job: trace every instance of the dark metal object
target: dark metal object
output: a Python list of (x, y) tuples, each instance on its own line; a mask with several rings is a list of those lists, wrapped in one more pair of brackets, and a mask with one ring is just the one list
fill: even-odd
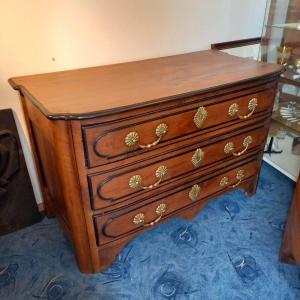
[(271, 155), (272, 154), (279, 154), (283, 152), (283, 150), (277, 151), (273, 150), (274, 137), (272, 136), (270, 140), (268, 146), (266, 151), (265, 149), (264, 153), (269, 154), (270, 157)]
[(40, 221), (43, 217), (39, 213), (28, 174), (19, 138), (12, 111), (10, 109), (0, 110), (0, 235), (8, 233)]

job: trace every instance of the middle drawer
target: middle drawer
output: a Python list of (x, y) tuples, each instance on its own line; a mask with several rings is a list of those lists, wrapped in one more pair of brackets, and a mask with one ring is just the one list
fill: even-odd
[(99, 209), (104, 208), (141, 195), (150, 196), (152, 191), (165, 185), (177, 178), (188, 176), (202, 168), (218, 161), (226, 161), (242, 155), (250, 150), (257, 148), (257, 152), (262, 147), (267, 133), (267, 126), (265, 124), (250, 130), (246, 130), (235, 132), (217, 137), (216, 142), (212, 143), (199, 141), (183, 153), (165, 156), (154, 163), (140, 163), (130, 167), (125, 170), (123, 169), (111, 172), (92, 174), (88, 176), (89, 189), (93, 209)]

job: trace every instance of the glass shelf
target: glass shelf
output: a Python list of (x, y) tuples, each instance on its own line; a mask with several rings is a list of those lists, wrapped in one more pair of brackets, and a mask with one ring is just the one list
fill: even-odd
[(300, 132), (300, 125), (297, 123), (292, 123), (289, 121), (281, 117), (280, 113), (278, 112), (273, 112), (272, 117), (272, 119), (287, 127), (288, 127), (295, 131)]
[(287, 127), (291, 128), (291, 129), (300, 133), (300, 101), (300, 97), (295, 95), (286, 94), (281, 92), (279, 98), (279, 103), (276, 110), (272, 112), (272, 119)]
[(276, 63), (285, 66), (285, 70), (281, 75), (279, 80), (277, 96), (276, 97), (272, 119), (277, 121), (282, 126), (286, 126), (300, 133), (299, 113), (300, 107), (300, 34), (297, 32), (300, 31), (300, 0), (268, 0), (267, 2), (262, 39), (259, 58), (263, 61), (270, 63)]
[(274, 28), (285, 29), (297, 30), (300, 30), (300, 23), (286, 23), (282, 24), (278, 24), (267, 25), (265, 26), (269, 26)]

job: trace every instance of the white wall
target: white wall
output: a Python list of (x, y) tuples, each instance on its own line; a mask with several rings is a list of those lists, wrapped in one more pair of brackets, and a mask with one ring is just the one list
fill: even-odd
[(24, 126), (23, 117), (16, 92), (11, 89), (7, 82), (8, 78), (13, 76), (106, 64), (208, 49), (211, 43), (260, 36), (261, 32), (266, 0), (0, 0), (0, 108), (13, 108), (17, 120), (24, 150), (37, 201), (41, 202), (41, 198), (27, 140)]

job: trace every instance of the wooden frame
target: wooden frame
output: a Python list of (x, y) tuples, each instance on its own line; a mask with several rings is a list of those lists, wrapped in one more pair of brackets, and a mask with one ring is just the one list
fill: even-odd
[(233, 48), (241, 47), (246, 46), (257, 44), (259, 44), (261, 41), (261, 37), (253, 37), (255, 38), (250, 38), (246, 39), (236, 40), (224, 42), (219, 43), (211, 44), (211, 49), (222, 50)]

